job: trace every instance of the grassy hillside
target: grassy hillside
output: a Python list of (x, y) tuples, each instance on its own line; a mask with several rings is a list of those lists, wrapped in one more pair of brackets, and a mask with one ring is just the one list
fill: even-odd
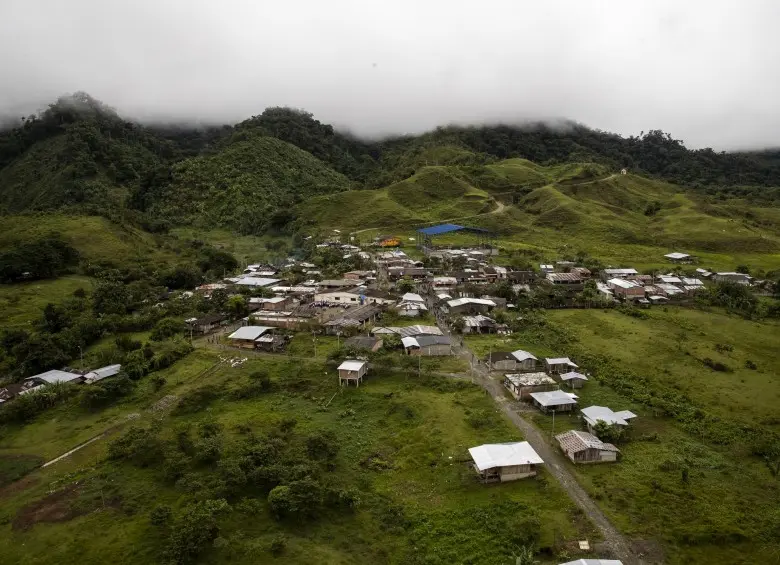
[[(759, 206), (742, 200), (713, 199), (668, 183), (631, 174), (620, 175), (594, 164), (568, 164), (545, 167), (520, 159), (512, 159), (483, 166), (448, 166), (424, 167), (408, 179), (376, 191), (349, 191), (333, 196), (310, 199), (298, 208), (299, 221), (304, 225), (360, 231), (376, 227), (398, 231), (398, 235), (410, 236), (417, 226), (449, 220), (490, 228), (498, 234), (500, 245), (510, 251), (521, 249), (530, 250), (540, 258), (552, 258), (584, 252), (610, 264), (629, 263), (642, 267), (666, 267), (663, 254), (677, 250), (699, 255), (703, 264), (719, 269), (733, 269), (739, 263), (766, 270), (780, 269), (780, 213), (777, 208)], [(456, 242), (445, 237), (442, 242)]]
[[(490, 486), (481, 485), (466, 462), (468, 447), (486, 442), (518, 440), (518, 431), (500, 415), (479, 388), (467, 383), (409, 380), (398, 374), (374, 374), (359, 388), (340, 390), (332, 369), (313, 360), (307, 363), (266, 358), (234, 368), (224, 364), (211, 374), (202, 372), (219, 360), (216, 354), (199, 350), (163, 373), (165, 385), (159, 390), (144, 385), (129, 399), (100, 413), (88, 414), (77, 406), (63, 407), (21, 429), (8, 429), (0, 442), (0, 456), (39, 455), (47, 458), (114, 425), (121, 426), (108, 438), (94, 443), (67, 460), (29, 475), (21, 486), (1, 492), (3, 521), (0, 537), (7, 545), (6, 557), (13, 562), (55, 561), (66, 564), (161, 562), (164, 549), (170, 544), (172, 525), (153, 525), (149, 514), (157, 505), (167, 505), (179, 516), (188, 501), (214, 496), (227, 469), (250, 444), (286, 443), (287, 457), (302, 457), (306, 463), (297, 470), (321, 477), (333, 489), (350, 487), (361, 501), (352, 509), (329, 507), (310, 519), (274, 519), (265, 497), (262, 475), (226, 496), (233, 509), (219, 518), (219, 541), (205, 545), (198, 563), (298, 563), (314, 561), (328, 565), (421, 563), (445, 565), (455, 562), (505, 563), (525, 537), (538, 535), (540, 547), (559, 548), (578, 539), (598, 539), (560, 487), (542, 471), (537, 479)], [(106, 460), (106, 445), (132, 425), (148, 426), (155, 420), (168, 447), (164, 458), (173, 462), (177, 430), (216, 424), (221, 445), (221, 462), (195, 464), (182, 481), (165, 480), (170, 464), (159, 461), (143, 468), (126, 461)], [(195, 389), (216, 389), (217, 395), (189, 412), (149, 411), (161, 398), (171, 395), (184, 398)], [(332, 430), (339, 451), (328, 463), (307, 458), (307, 436)], [(266, 394), (242, 400), (234, 392), (250, 385), (249, 375), (258, 369), (270, 372), (274, 388)], [(283, 539), (281, 550), (271, 550), (275, 539)], [(558, 563), (548, 552), (543, 563)]]
[[(621, 530), (634, 539), (657, 540), (663, 546), (664, 562), (672, 565), (696, 563), (767, 563), (776, 561), (780, 539), (777, 528), (778, 480), (763, 459), (755, 454), (753, 442), (780, 431), (775, 411), (780, 395), (775, 359), (780, 342), (780, 326), (775, 322), (755, 322), (713, 311), (709, 312), (672, 307), (651, 309), (645, 318), (631, 317), (617, 311), (567, 310), (548, 312), (544, 326), (533, 325), (510, 336), (468, 336), (465, 341), (480, 357), (489, 351), (525, 349), (540, 357), (569, 355), (593, 377), (578, 393), (580, 407), (599, 405), (639, 414), (631, 424), (630, 439), (619, 446), (623, 455), (617, 465), (568, 465)], [(581, 428), (579, 417), (556, 414), (554, 432)], [(533, 411), (528, 414), (545, 432), (553, 432), (552, 418)], [(730, 371), (716, 371), (703, 364), (705, 357), (724, 363)], [(665, 410), (677, 401), (680, 411)], [(746, 367), (749, 360), (756, 368)]]
[(346, 190), (352, 185), (347, 178), (331, 169), (310, 154), (276, 138), (246, 134), (236, 134), (233, 141), (212, 155), (196, 157), (181, 162), (172, 167), (170, 183), (151, 196), (151, 202), (147, 211), (152, 217), (165, 219), (178, 224), (227, 227), (246, 233), (257, 233), (276, 224), (283, 226), (291, 219), (289, 209), (294, 204), (309, 197)]
[(54, 232), (58, 233), (77, 250), (85, 260), (121, 262), (131, 259), (141, 260), (166, 253), (157, 249), (154, 237), (142, 230), (126, 226), (120, 226), (102, 217), (96, 216), (83, 216), (58, 214), (4, 216), (2, 220), (4, 229), (0, 233), (0, 250), (21, 242), (37, 239)]

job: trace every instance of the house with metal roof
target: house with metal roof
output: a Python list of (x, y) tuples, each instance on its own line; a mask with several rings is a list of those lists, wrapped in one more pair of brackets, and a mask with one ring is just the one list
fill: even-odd
[(273, 330), (273, 327), (263, 326), (252, 326), (250, 325), (241, 327), (231, 334), (228, 337), (232, 344), (238, 347), (247, 348), (255, 348), (256, 344), (255, 345), (256, 340), (266, 333)]
[(534, 355), (529, 352), (522, 350), (517, 350), (512, 352), (512, 356), (517, 360), (517, 370), (522, 370), (531, 371), (535, 370), (537, 365), (538, 359)]
[(368, 364), (366, 361), (358, 360), (346, 360), (338, 366), (339, 383), (340, 385), (353, 383), (358, 386), (367, 372)]
[(558, 386), (554, 379), (545, 373), (541, 372), (534, 373), (506, 374), (503, 384), (516, 400), (522, 400), (530, 398), (532, 393), (551, 391), (556, 390)]
[(683, 263), (690, 262), (692, 258), (689, 254), (678, 252), (673, 252), (664, 255), (664, 257), (672, 262), (679, 263)]
[(402, 343), (408, 355), (429, 356), (446, 356), (452, 354), (452, 341), (449, 336), (437, 335), (419, 335), (415, 337), (410, 336), (406, 337), (402, 337)]
[(569, 385), (572, 389), (583, 388), (584, 382), (588, 380), (587, 376), (581, 373), (574, 371), (569, 371), (569, 372), (560, 374), (559, 377), (561, 381)]
[(474, 468), (483, 482), (505, 482), (533, 476), (537, 473), (536, 466), (545, 463), (529, 443), (525, 442), (515, 442), (495, 444), (486, 444), (468, 449), (472, 458)]
[(534, 392), (529, 395), (534, 405), (545, 413), (552, 411), (560, 412), (563, 411), (572, 411), (577, 403), (577, 395), (559, 390), (553, 390), (544, 392)]
[(84, 383), (90, 384), (118, 374), (121, 370), (121, 364), (113, 364), (89, 372), (84, 375)]
[(562, 358), (545, 358), (545, 366), (548, 373), (555, 374), (559, 374), (569, 372), (573, 369), (577, 369), (579, 367), (567, 357)]
[(600, 421), (604, 422), (609, 425), (627, 426), (630, 420), (637, 417), (637, 415), (627, 410), (616, 412), (612, 411), (609, 407), (599, 406), (595, 405), (581, 409), (581, 414), (591, 434), (594, 427)]
[(494, 301), (487, 299), (462, 297), (457, 299), (450, 300), (446, 302), (446, 306), (450, 314), (484, 313), (488, 312), (497, 305)]
[(613, 462), (617, 460), (618, 448), (612, 444), (603, 442), (598, 438), (590, 433), (578, 430), (570, 430), (555, 437), (563, 451), (570, 460), (576, 463), (584, 463)]
[(602, 280), (606, 281), (613, 278), (625, 278), (635, 276), (639, 274), (637, 270), (633, 268), (608, 268), (606, 269), (602, 269), (600, 273)]
[(79, 383), (84, 381), (84, 376), (79, 373), (57, 370), (50, 370), (43, 373), (25, 379), (25, 382), (44, 385), (48, 385), (62, 383)]
[(375, 352), (382, 348), (383, 344), (383, 340), (377, 337), (363, 336), (353, 336), (344, 341), (344, 346), (348, 348), (352, 348), (356, 350), (361, 350)]

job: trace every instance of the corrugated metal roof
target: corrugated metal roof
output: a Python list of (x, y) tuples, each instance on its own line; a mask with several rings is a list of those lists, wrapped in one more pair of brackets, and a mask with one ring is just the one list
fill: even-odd
[(339, 365), (338, 370), (354, 371), (358, 371), (366, 365), (366, 361), (354, 360), (346, 360)]
[(41, 380), (49, 384), (53, 384), (63, 382), (68, 382), (82, 377), (82, 375), (59, 370), (50, 370), (24, 380)]
[(430, 236), (433, 235), (437, 235), (464, 230), (482, 233), (487, 233), (488, 230), (481, 228), (467, 227), (449, 223), (433, 226), (432, 226), (416, 230), (421, 234)]
[(268, 331), (272, 330), (274, 328), (263, 326), (244, 326), (240, 328), (227, 337), (230, 339), (255, 340)]
[(627, 420), (637, 416), (629, 411), (624, 411), (615, 413), (608, 407), (594, 405), (589, 407), (583, 408), (581, 412), (585, 420), (591, 425), (595, 425), (599, 420), (611, 425), (615, 424), (624, 426), (629, 424)]
[(549, 365), (567, 364), (572, 367), (577, 368), (578, 366), (574, 363), (567, 357), (562, 358), (545, 358), (545, 362)]
[(577, 404), (576, 395), (559, 390), (555, 390), (553, 391), (531, 393), (530, 396), (540, 404), (545, 407), (549, 406)]
[(493, 468), (500, 467), (534, 464), (541, 464), (545, 463), (528, 442), (515, 442), (511, 443), (486, 444), (468, 449), (478, 470), (482, 471)]
[(517, 350), (511, 353), (517, 360), (521, 362), (529, 359), (538, 360), (534, 355), (529, 352), (522, 350)]
[(560, 375), (560, 378), (565, 381), (576, 379), (588, 381), (588, 377), (585, 375), (575, 371), (571, 371)]
[(497, 306), (492, 300), (476, 298), (459, 298), (452, 300), (448, 301), (447, 304), (450, 307), (456, 307), (468, 304), (484, 305), (489, 306)]
[(564, 433), (557, 435), (556, 439), (564, 450), (568, 452), (575, 452), (582, 451), (586, 449), (598, 449), (604, 451), (610, 451), (619, 452), (618, 448), (612, 444), (603, 442), (595, 436), (587, 432), (578, 430), (571, 430)]

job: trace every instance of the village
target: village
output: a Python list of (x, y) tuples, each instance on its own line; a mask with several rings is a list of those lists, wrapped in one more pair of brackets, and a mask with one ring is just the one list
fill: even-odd
[[(296, 339), (311, 343), (313, 357), (317, 357), (317, 340), (336, 337), (337, 347), (328, 358), (334, 367), (334, 384), (359, 390), (372, 376), (379, 354), (401, 360), (401, 369), (420, 374), (423, 359), (454, 359), (463, 369), (442, 375), (472, 379), (517, 413), (532, 412), (551, 423), (552, 433), (544, 442), (534, 441), (491, 443), (468, 448), (474, 478), (486, 484), (534, 478), (549, 461), (547, 442), (570, 464), (620, 464), (621, 450), (615, 443), (625, 438), (638, 415), (620, 406), (580, 405), (578, 393), (593, 384), (587, 368), (566, 356), (547, 357), (523, 350), (502, 350), (501, 337), (510, 336), (523, 322), (523, 312), (531, 308), (647, 308), (689, 304), (710, 285), (724, 281), (747, 286), (761, 284), (742, 272), (714, 272), (698, 266), (696, 257), (673, 251), (663, 257), (668, 264), (666, 272), (641, 273), (627, 264), (595, 270), (573, 260), (561, 259), (540, 263), (537, 268), (519, 270), (502, 264), (502, 257), (484, 230), (448, 224), (419, 229), (413, 250), (404, 251), (400, 237), (384, 236), (356, 246), (337, 233), (311, 245), (308, 257), (289, 257), (281, 264), (248, 264), (240, 272), (170, 296), (170, 300), (209, 300), (220, 293), (238, 307), (185, 318), (186, 336), (195, 347), (211, 348), (237, 357), (233, 364), (241, 365), (247, 356), (290, 355), (290, 344)], [(57, 383), (75, 383), (85, 387), (121, 373), (118, 364), (88, 370), (82, 367), (48, 371), (0, 390), (0, 404)], [(435, 237), (456, 232), (471, 234), (476, 241), (471, 245), (436, 245)], [(478, 358), (469, 348), (469, 336), (495, 336), (488, 354)], [(583, 559), (572, 563), (617, 563), (621, 561)]]

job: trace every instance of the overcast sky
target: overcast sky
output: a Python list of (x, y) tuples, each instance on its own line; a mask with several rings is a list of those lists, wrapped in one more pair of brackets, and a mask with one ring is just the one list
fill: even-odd
[(235, 122), (277, 105), (305, 108), (321, 120), (363, 135), (420, 132), (446, 123), (517, 122), (530, 119), (565, 118), (626, 135), (662, 128), (693, 147), (710, 146), (721, 149), (780, 145), (780, 3), (776, 0), (640, 1), (404, 0), (370, 1), (304, 0), (0, 0), (0, 111), (31, 111), (67, 92), (83, 90), (119, 110), (125, 116), (143, 119)]

